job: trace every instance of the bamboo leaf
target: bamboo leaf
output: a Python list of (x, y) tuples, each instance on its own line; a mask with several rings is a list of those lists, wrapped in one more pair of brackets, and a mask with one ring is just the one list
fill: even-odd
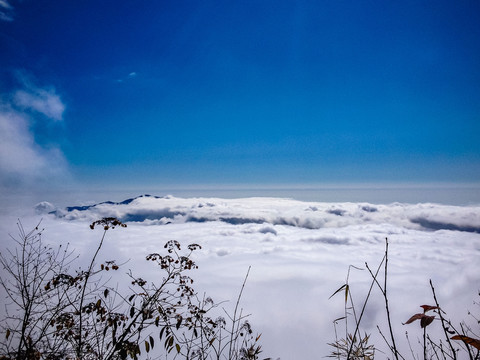
[(329, 299), (336, 295), (336, 294), (344, 289), (347, 285), (348, 284), (345, 284), (343, 285), (332, 294), (329, 298)]

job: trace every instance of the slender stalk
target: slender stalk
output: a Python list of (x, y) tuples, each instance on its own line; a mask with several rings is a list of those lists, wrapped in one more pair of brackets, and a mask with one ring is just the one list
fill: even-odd
[(424, 360), (427, 360), (427, 354), (426, 337), (426, 325), (423, 329), (423, 344), (424, 356)]
[[(347, 359), (349, 359), (352, 351), (354, 343), (353, 338), (354, 340), (359, 329), (360, 323), (370, 296), (374, 285), (377, 280), (376, 280), (382, 264), (385, 259), (385, 256), (382, 260), (374, 276), (371, 272), (369, 268), (369, 270), (373, 277), (372, 284), (371, 282), (370, 287), (366, 298), (362, 307), (362, 310), (359, 317), (358, 321), (356, 321), (356, 327), (353, 336), (352, 341), (349, 348), (347, 356)], [(368, 265), (366, 262), (366, 266), (368, 269)]]
[(85, 297), (85, 293), (88, 283), (89, 278), (93, 268), (95, 260), (103, 244), (108, 228), (107, 227), (104, 231), (103, 235), (94, 255), (91, 261), (88, 269), (85, 276), (85, 279), (80, 299), (79, 310), (79, 338), (77, 348), (77, 359), (82, 359), (82, 336), (83, 316), (82, 310)]
[(393, 354), (397, 360), (398, 360), (398, 352), (396, 347), (395, 338), (393, 332), (393, 328), (391, 322), (389, 307), (388, 302), (387, 289), (388, 257), (388, 248), (389, 244), (388, 242), (388, 238), (386, 238), (385, 241), (386, 242), (385, 249), (385, 254), (384, 283), (383, 292), (385, 303), (387, 317), (388, 325), (390, 333), (393, 349)]
[[(440, 307), (438, 302), (433, 284), (431, 280), (430, 281), (430, 287), (431, 287), (435, 303), (438, 309), (438, 313), (442, 324), (442, 328), (444, 332), (446, 340), (449, 346), (452, 353), (453, 359), (456, 360), (456, 352), (450, 340), (450, 338), (447, 332), (447, 327), (445, 324), (446, 320), (444, 318), (442, 314), (442, 311)], [(467, 350), (469, 350), (468, 348), (467, 346)]]
[(233, 339), (235, 331), (235, 328), (236, 322), (240, 320), (241, 319), (237, 319), (237, 313), (240, 301), (246, 282), (248, 278), (251, 267), (250, 265), (242, 285), (239, 295), (238, 295), (236, 304), (233, 316), (231, 333), (230, 337), (229, 352), (229, 359), (232, 359), (234, 349), (233, 348), (234, 344), (234, 339)]

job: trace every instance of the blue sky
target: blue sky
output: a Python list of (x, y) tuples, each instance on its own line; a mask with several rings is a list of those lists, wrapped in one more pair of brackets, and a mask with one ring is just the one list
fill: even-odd
[(338, 1), (115, 1), (0, 1), (0, 80), (3, 138), (1, 168), (3, 184), (34, 183), (65, 177), (88, 183), (133, 184), (385, 182), (478, 182), (480, 178), (480, 5), (479, 1)]

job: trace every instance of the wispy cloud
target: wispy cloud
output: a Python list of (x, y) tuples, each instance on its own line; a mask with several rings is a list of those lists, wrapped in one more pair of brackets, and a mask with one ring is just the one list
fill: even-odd
[(7, 0), (0, 0), (0, 21), (13, 21), (13, 8), (9, 3)]
[(65, 111), (65, 106), (56, 92), (54, 88), (40, 88), (35, 85), (24, 75), (19, 75), (23, 88), (18, 90), (14, 94), (14, 104), (24, 110), (33, 110), (40, 113), (53, 120), (62, 120), (64, 109)]
[(138, 74), (135, 72), (130, 72), (128, 75), (121, 78), (116, 79), (117, 83), (122, 83), (129, 80), (136, 78)]
[(53, 88), (41, 88), (28, 81), (22, 81), (22, 88), (9, 95), (2, 97), (7, 100), (0, 102), (0, 187), (13, 188), (30, 187), (43, 184), (54, 183), (56, 179), (63, 179), (67, 173), (67, 163), (61, 150), (57, 147), (44, 147), (37, 143), (31, 126), (34, 121), (62, 121), (65, 106)]

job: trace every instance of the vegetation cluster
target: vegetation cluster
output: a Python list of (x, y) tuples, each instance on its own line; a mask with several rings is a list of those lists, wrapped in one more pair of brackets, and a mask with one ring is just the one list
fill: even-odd
[[(391, 309), (387, 290), (388, 268), (388, 250), (389, 246), (388, 239), (385, 239), (385, 250), (383, 258), (377, 268), (373, 270), (367, 262), (364, 269), (350, 265), (347, 273), (346, 282), (332, 294), (331, 298), (338, 294), (344, 293), (344, 314), (333, 321), (335, 333), (335, 341), (328, 344), (333, 348), (329, 357), (339, 359), (353, 359), (372, 360), (380, 353), (381, 358), (400, 360), (412, 359), (417, 360), (450, 360), (464, 359), (476, 360), (480, 359), (480, 343), (478, 331), (480, 328), (475, 330), (463, 320), (457, 326), (448, 318), (446, 313), (440, 306), (432, 281), (430, 279), (430, 286), (433, 297), (434, 305), (420, 305), (423, 311), (412, 315), (403, 325), (412, 324), (418, 320), (422, 331), (422, 337), (420, 341), (421, 353), (417, 353), (409, 338), (408, 332), (404, 332), (411, 354), (407, 355), (401, 353), (397, 344), (398, 340), (391, 319)], [(379, 290), (383, 299), (386, 324), (386, 329), (376, 326), (388, 349), (385, 353), (369, 342), (371, 336), (365, 332), (361, 335), (361, 325), (367, 305), (371, 298), (372, 292), (375, 287)], [(368, 270), (371, 280), (368, 291), (360, 308), (356, 306), (349, 282), (350, 270), (367, 270)], [(439, 320), (444, 338), (437, 339), (429, 336), (427, 329), (435, 320)], [(339, 338), (337, 328), (341, 323), (344, 336)], [(473, 314), (469, 312), (475, 323), (480, 326), (480, 319)], [(480, 305), (477, 301), (476, 306)]]
[(212, 359), (251, 360), (258, 359), (261, 352), (260, 335), (256, 335), (239, 305), (245, 281), (242, 286), (233, 314), (218, 315), (221, 303), (215, 303), (208, 295), (200, 296), (193, 286), (194, 280), (189, 274), (198, 267), (191, 255), (202, 246), (190, 243), (184, 251), (179, 242), (172, 240), (166, 243), (162, 252), (147, 255), (145, 259), (157, 268), (152, 280), (137, 277), (130, 269), (118, 284), (112, 284), (106, 273), (117, 272), (124, 265), (111, 261), (98, 262), (100, 252), (108, 230), (127, 226), (115, 218), (104, 218), (91, 224), (91, 230), (101, 227), (103, 234), (87, 268), (71, 270), (78, 256), (67, 246), (60, 246), (55, 250), (42, 242), (42, 231), (39, 226), (27, 233), (19, 222), (19, 236), (13, 239), (16, 243), (16, 249), (0, 256), (0, 263), (3, 268), (0, 285), (6, 293), (5, 318), (1, 321), (0, 360), (49, 360), (72, 359), (80, 360), (161, 359)]

